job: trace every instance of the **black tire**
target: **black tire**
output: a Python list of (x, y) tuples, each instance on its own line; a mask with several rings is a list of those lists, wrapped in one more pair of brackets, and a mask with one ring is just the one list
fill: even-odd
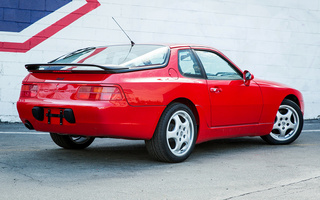
[(302, 130), (304, 121), (303, 120), (303, 116), (300, 108), (297, 104), (290, 100), (286, 99), (281, 103), (275, 119), (273, 128), (270, 134), (269, 135), (261, 136), (261, 138), (270, 144), (277, 145), (289, 144), (295, 141), (299, 136)]
[(95, 138), (93, 137), (75, 136), (66, 135), (62, 135), (55, 133), (50, 133), (50, 135), (52, 139), (57, 145), (66, 149), (83, 149), (87, 147), (93, 142)]
[(152, 157), (159, 161), (175, 163), (184, 161), (189, 157), (194, 148), (197, 137), (197, 126), (195, 118), (193, 113), (190, 108), (183, 104), (179, 103), (173, 103), (166, 108), (161, 117), (158, 123), (157, 127), (153, 136), (151, 140), (145, 140), (147, 150)]

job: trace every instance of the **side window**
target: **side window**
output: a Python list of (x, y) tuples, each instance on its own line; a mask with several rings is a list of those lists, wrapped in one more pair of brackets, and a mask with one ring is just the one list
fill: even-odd
[(179, 50), (178, 55), (178, 59), (179, 69), (180, 73), (184, 76), (189, 77), (201, 78), (202, 76), (200, 68), (193, 54), (190, 49), (185, 49), (187, 50)]
[(203, 66), (205, 71), (208, 78), (208, 79), (215, 80), (235, 80), (242, 79), (242, 76), (226, 61), (216, 54), (212, 52), (199, 50), (195, 50)]

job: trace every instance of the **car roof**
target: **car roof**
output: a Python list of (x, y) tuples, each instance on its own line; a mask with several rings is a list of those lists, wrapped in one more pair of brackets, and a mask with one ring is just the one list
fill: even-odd
[[(194, 44), (189, 44), (173, 43), (137, 43), (134, 45), (159, 45), (166, 46), (170, 48), (183, 48), (185, 47), (200, 48), (212, 49), (217, 50), (214, 48), (209, 46)], [(130, 44), (113, 44), (109, 45), (98, 46), (95, 48), (101, 48), (111, 46), (117, 46), (128, 45), (132, 45)]]
[[(195, 44), (191, 44), (171, 43), (136, 43), (133, 45), (154, 45), (165, 46), (171, 49), (182, 48), (193, 48), (198, 49), (196, 48), (203, 49), (207, 49), (212, 50), (221, 54), (223, 54), (222, 52), (215, 48), (208, 46)], [(110, 45), (98, 46), (92, 48), (103, 48), (113, 46), (132, 45), (130, 44), (112, 44)]]

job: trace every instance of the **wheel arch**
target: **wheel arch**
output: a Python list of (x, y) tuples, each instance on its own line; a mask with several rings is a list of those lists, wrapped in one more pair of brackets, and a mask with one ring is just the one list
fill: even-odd
[(292, 94), (288, 95), (283, 99), (287, 99), (293, 101), (295, 103), (301, 108), (301, 105), (299, 100), (298, 97)]
[(199, 129), (199, 125), (200, 121), (199, 118), (199, 114), (195, 105), (192, 101), (186, 98), (178, 98), (170, 102), (167, 106), (167, 107), (172, 104), (175, 103), (181, 103), (189, 107), (190, 109), (193, 113), (196, 120), (197, 126), (198, 131)]

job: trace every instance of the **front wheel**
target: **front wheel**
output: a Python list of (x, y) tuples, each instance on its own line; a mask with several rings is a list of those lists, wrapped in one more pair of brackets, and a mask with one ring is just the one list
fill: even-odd
[(66, 149), (83, 149), (87, 147), (93, 142), (95, 138), (93, 137), (75, 136), (66, 135), (62, 135), (55, 133), (50, 133), (50, 135), (52, 139), (57, 145)]
[(149, 153), (153, 157), (158, 160), (166, 162), (181, 162), (189, 157), (195, 145), (196, 140), (197, 136), (197, 126), (195, 118), (193, 113), (190, 108), (183, 104), (179, 103), (174, 103), (167, 107), (159, 120), (157, 128), (152, 139), (150, 140), (146, 140), (146, 146)]
[(285, 99), (281, 104), (277, 112), (273, 128), (270, 134), (265, 136), (261, 136), (261, 138), (270, 144), (289, 144), (296, 140), (299, 136), (302, 130), (303, 124), (303, 116), (301, 111), (298, 105), (292, 101), (287, 99)]

